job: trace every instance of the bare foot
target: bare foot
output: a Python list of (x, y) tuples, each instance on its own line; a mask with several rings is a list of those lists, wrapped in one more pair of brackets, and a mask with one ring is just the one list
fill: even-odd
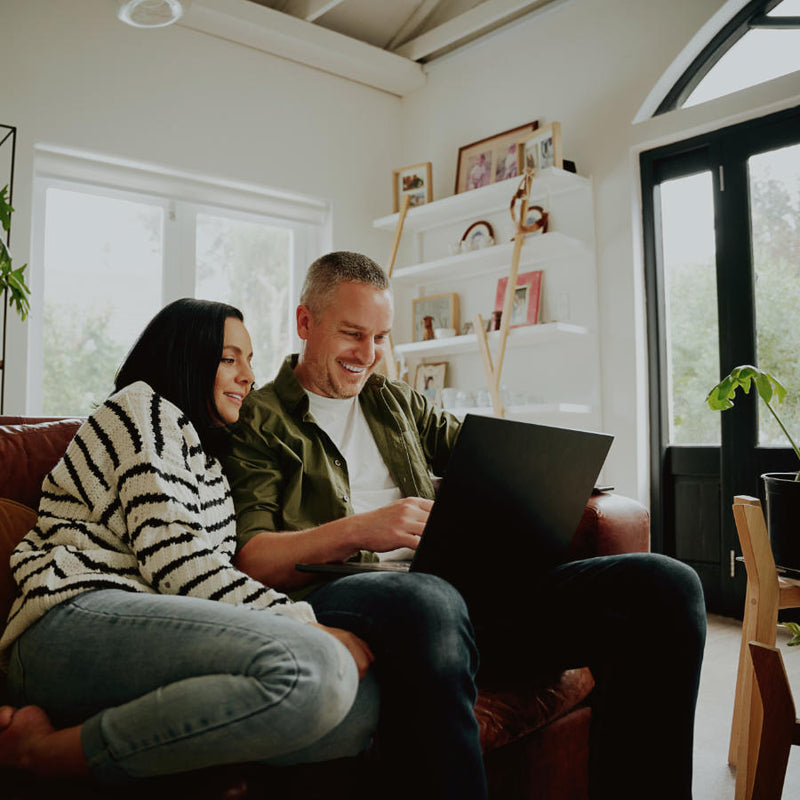
[(47, 716), (41, 708), (29, 705), (19, 709), (4, 705), (0, 710), (0, 766), (14, 767), (24, 769), (33, 769), (34, 753), (37, 746), (53, 733), (54, 729)]

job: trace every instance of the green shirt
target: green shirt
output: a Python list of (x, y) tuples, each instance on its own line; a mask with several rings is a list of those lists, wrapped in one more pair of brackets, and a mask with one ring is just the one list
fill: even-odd
[[(309, 410), (308, 397), (293, 372), (298, 359), (295, 354), (285, 360), (275, 380), (253, 392), (245, 399), (230, 454), (225, 460), (225, 469), (230, 481), (237, 514), (237, 535), (239, 548), (260, 531), (303, 530), (353, 514), (347, 465), (337, 447), (317, 424)], [(359, 395), (359, 401), (377, 446), (392, 477), (404, 496), (435, 497), (431, 474), (443, 475), (461, 423), (451, 414), (437, 409), (423, 396), (404, 383), (372, 374)]]

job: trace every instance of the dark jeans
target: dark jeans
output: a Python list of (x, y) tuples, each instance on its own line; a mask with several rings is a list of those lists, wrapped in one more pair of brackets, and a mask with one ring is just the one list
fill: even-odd
[[(512, 583), (518, 590), (487, 594), (471, 608), (481, 659), (478, 683), (545, 682), (567, 668), (589, 666), (597, 683), (593, 696), (590, 783), (593, 800), (688, 800), (691, 796), (694, 715), (705, 636), (705, 610), (701, 585), (694, 570), (677, 561), (654, 553), (593, 558), (564, 565), (537, 579)], [(382, 696), (381, 719), (385, 750), (414, 770), (416, 790), (407, 796), (446, 798), (485, 797), (476, 723), (472, 712), (475, 658), (468, 618), (447, 584), (424, 575), (370, 574), (342, 578), (314, 592), (309, 599), (323, 623), (353, 630), (373, 646)]]
[(597, 800), (641, 800), (687, 800), (691, 795), (694, 716), (705, 637), (706, 618), (702, 588), (694, 570), (678, 561), (657, 554), (632, 554), (593, 558), (561, 566), (512, 597), (504, 597), (505, 610), (483, 618), (479, 610), (472, 608), (482, 665), (479, 681), (544, 680), (567, 668), (589, 666), (595, 678), (590, 757), (590, 794)]
[(439, 800), (485, 800), (487, 794), (478, 727), (473, 711), (477, 693), (474, 680), (478, 662), (473, 631), (463, 599), (448, 583), (434, 576), (422, 574), (371, 573), (342, 577), (314, 591), (307, 598), (321, 623), (350, 630), (368, 642), (376, 657), (373, 668), (380, 688), (380, 713), (377, 738), (380, 783), (374, 787), (374, 796)]

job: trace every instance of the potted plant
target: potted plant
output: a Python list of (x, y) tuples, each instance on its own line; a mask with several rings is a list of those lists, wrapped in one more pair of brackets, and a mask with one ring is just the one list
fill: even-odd
[[(0, 347), (0, 414), (3, 407), (5, 375), (5, 348), (8, 308), (13, 306), (24, 322), (30, 309), (30, 288), (25, 284), (24, 274), (27, 264), (14, 268), (12, 264), (12, 258), (3, 236), (0, 236), (0, 295), (2, 295), (3, 324), (2, 331), (2, 341)], [(11, 215), (13, 211), (8, 198), (8, 184), (0, 192), (0, 226), (7, 234), (10, 229)]]
[[(0, 290), (3, 294), (4, 304), (8, 303), (15, 308), (21, 319), (25, 320), (30, 307), (29, 299), (30, 291), (24, 280), (24, 274), (27, 264), (14, 269), (10, 253), (2, 237), (0, 237)], [(9, 188), (7, 184), (0, 192), (0, 224), (5, 232), (9, 232), (11, 215), (14, 210), (10, 205), (7, 195)]]
[[(767, 521), (775, 563), (783, 567), (800, 570), (800, 533), (797, 529), (800, 509), (800, 472), (784, 473), (766, 473), (761, 476), (764, 481), (766, 493)], [(752, 365), (741, 365), (736, 368), (709, 392), (706, 400), (711, 410), (723, 410), (733, 407), (733, 399), (738, 389), (748, 394), (752, 384), (784, 434), (798, 459), (800, 468), (800, 450), (775, 409), (773, 399), (782, 402), (787, 393), (785, 387), (772, 375)]]

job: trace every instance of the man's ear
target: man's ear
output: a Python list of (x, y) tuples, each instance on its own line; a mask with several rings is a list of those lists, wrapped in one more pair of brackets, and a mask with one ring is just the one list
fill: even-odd
[(308, 307), (302, 304), (297, 307), (296, 314), (297, 332), (300, 339), (305, 340), (309, 338), (310, 331), (313, 321), (311, 313)]

